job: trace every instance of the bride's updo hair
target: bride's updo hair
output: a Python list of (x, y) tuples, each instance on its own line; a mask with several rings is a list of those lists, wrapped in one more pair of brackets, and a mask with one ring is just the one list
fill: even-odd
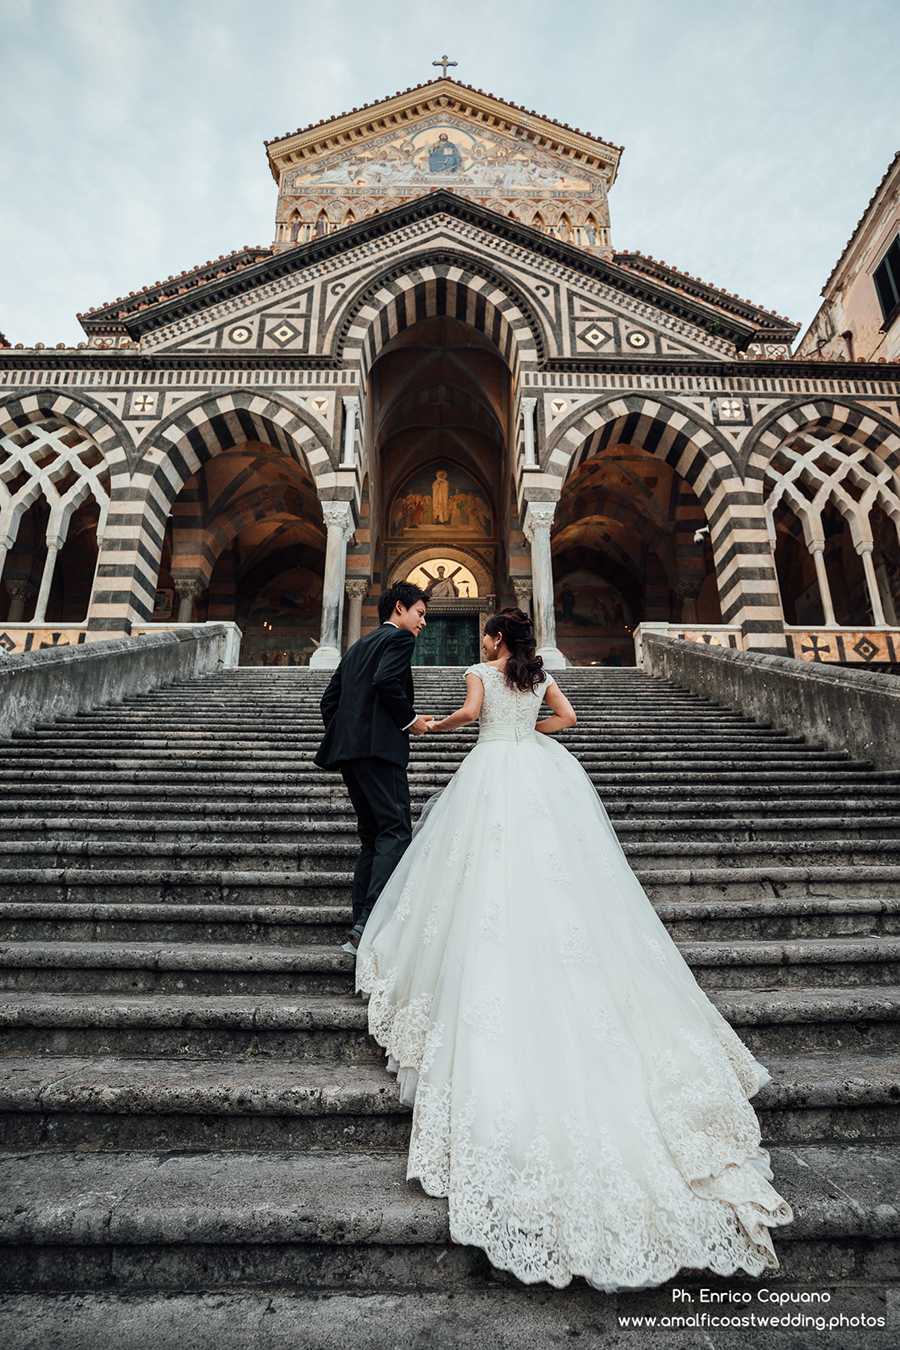
[(504, 671), (506, 682), (509, 687), (532, 692), (544, 679), (542, 658), (536, 654), (536, 641), (531, 620), (520, 608), (505, 608), (490, 618), (485, 625), (485, 633), (493, 638), (502, 637), (509, 652), (509, 657)]

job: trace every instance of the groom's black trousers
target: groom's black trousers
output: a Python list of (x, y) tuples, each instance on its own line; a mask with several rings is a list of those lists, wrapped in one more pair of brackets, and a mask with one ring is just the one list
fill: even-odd
[(407, 770), (384, 759), (365, 758), (341, 762), (340, 769), (357, 817), (357, 826), (362, 848), (355, 872), (352, 892), (354, 932), (361, 933), (376, 901), (410, 842), (411, 836), (411, 810)]

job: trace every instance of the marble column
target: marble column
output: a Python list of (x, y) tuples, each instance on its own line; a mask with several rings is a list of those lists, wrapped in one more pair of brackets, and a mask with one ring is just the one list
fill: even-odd
[(698, 618), (697, 603), (702, 583), (701, 579), (688, 579), (682, 578), (675, 583), (675, 593), (681, 602), (681, 608), (680, 623), (693, 625), (699, 622)]
[(4, 582), (4, 586), (10, 598), (10, 603), (6, 623), (13, 623), (22, 622), (25, 608), (27, 603), (36, 593), (36, 587), (29, 582), (16, 580), (9, 580)]
[(886, 621), (872, 557), (874, 545), (872, 541), (863, 541), (857, 547), (857, 552), (862, 559), (866, 583), (875, 626), (886, 626)]
[(512, 581), (512, 586), (516, 599), (517, 607), (527, 614), (530, 614), (533, 588), (532, 579), (520, 579)]
[(523, 418), (524, 444), (524, 466), (531, 468), (538, 466), (535, 447), (535, 426), (534, 422), (537, 399), (532, 397), (527, 397), (520, 400)]
[(356, 462), (355, 443), (355, 434), (356, 422), (359, 410), (359, 399), (355, 396), (343, 396), (344, 420), (344, 430), (342, 456), (339, 468), (353, 468)]
[(47, 607), (58, 555), (63, 542), (63, 536), (47, 537), (47, 551), (32, 623), (41, 623), (45, 621)]
[(813, 540), (809, 547), (815, 564), (817, 580), (824, 616), (824, 625), (833, 627), (836, 623), (828, 577), (824, 557), (825, 540)]
[(347, 541), (354, 529), (354, 523), (351, 503), (343, 500), (320, 503), (327, 528), (327, 535), (320, 643), (309, 662), (311, 668), (334, 669), (339, 663), (342, 656), (340, 651), (345, 579)]
[(555, 508), (555, 502), (528, 502), (524, 525), (525, 534), (531, 545), (533, 594), (532, 599), (532, 613), (538, 652), (548, 669), (565, 668), (565, 658), (556, 645), (555, 617), (550, 535)]
[(369, 581), (362, 579), (352, 579), (345, 581), (345, 592), (350, 602), (347, 635), (347, 648), (351, 647), (361, 637), (362, 604), (369, 591)]
[(192, 623), (194, 605), (206, 588), (204, 582), (199, 579), (173, 579), (173, 586), (179, 598), (179, 605), (177, 623)]

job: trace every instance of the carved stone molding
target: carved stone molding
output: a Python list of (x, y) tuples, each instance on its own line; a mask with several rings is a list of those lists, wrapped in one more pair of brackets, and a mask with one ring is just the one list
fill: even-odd
[(345, 580), (345, 591), (349, 599), (353, 600), (357, 599), (361, 601), (365, 599), (369, 591), (369, 584), (368, 580), (357, 579)]
[(351, 535), (355, 528), (351, 503), (346, 501), (332, 501), (320, 503), (326, 526), (330, 528), (335, 527), (340, 528), (345, 539)]
[(527, 508), (524, 524), (524, 532), (530, 543), (534, 542), (536, 531), (540, 529), (550, 529), (554, 518), (556, 506), (556, 502), (529, 502)]

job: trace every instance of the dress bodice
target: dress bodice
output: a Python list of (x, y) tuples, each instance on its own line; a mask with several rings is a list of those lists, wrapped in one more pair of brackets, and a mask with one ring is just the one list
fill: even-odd
[(496, 728), (508, 728), (515, 740), (532, 736), (545, 691), (554, 680), (546, 671), (544, 680), (534, 692), (517, 690), (509, 687), (502, 670), (484, 663), (479, 663), (468, 668), (464, 674), (475, 674), (481, 679), (484, 686), (484, 698), (479, 718), (481, 733)]

